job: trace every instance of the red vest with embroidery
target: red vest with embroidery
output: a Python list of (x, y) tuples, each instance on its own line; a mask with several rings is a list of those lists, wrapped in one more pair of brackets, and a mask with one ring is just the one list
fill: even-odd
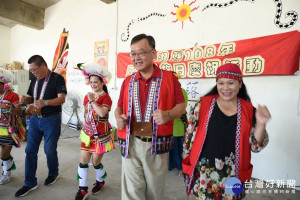
[[(155, 81), (160, 83), (156, 85), (153, 103), (154, 110), (158, 108), (160, 110), (171, 110), (175, 105), (175, 97), (174, 90), (173, 75), (171, 71), (161, 70), (162, 76)], [(126, 158), (128, 156), (129, 140), (129, 135), (132, 131), (130, 129), (130, 123), (134, 123), (131, 118), (131, 115), (129, 115), (130, 109), (133, 113), (133, 101), (129, 99), (133, 99), (133, 85), (134, 79), (136, 72), (132, 75), (127, 77), (124, 81), (123, 112), (129, 119), (128, 119), (126, 128), (122, 130), (118, 129), (118, 137), (120, 145), (120, 149), (122, 156)], [(152, 142), (151, 155), (166, 153), (172, 148), (173, 142), (172, 133), (173, 135), (173, 120), (172, 120), (163, 125), (158, 125), (153, 122), (153, 129)]]
[[(251, 176), (253, 167), (251, 163), (251, 153), (249, 141), (250, 134), (252, 126), (253, 112), (253, 107), (252, 103), (238, 97), (241, 103), (241, 122), (239, 139), (236, 137), (235, 145), (239, 147), (239, 151), (236, 150), (235, 153), (239, 152), (238, 155), (235, 155), (235, 162), (236, 170), (235, 176), (242, 182), (244, 182), (251, 179)], [(186, 181), (188, 189), (188, 194), (190, 193), (195, 169), (198, 160), (201, 154), (202, 149), (205, 141), (206, 135), (206, 127), (208, 127), (208, 121), (213, 111), (212, 105), (212, 101), (217, 99), (218, 95), (210, 95), (212, 96), (201, 97), (201, 105), (199, 113), (199, 122), (197, 130), (193, 144), (191, 150), (190, 155), (183, 160), (183, 172), (189, 176)]]

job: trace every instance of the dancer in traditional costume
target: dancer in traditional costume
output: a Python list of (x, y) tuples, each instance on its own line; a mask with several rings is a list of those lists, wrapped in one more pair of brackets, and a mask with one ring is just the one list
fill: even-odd
[(20, 117), (16, 116), (21, 114), (21, 107), (19, 104), (19, 95), (12, 91), (8, 83), (12, 81), (14, 76), (11, 72), (5, 69), (0, 68), (0, 136), (1, 154), (2, 166), (3, 170), (2, 175), (0, 179), (0, 184), (5, 184), (9, 182), (11, 177), (11, 171), (15, 169), (15, 166), (11, 152), (13, 146), (20, 147), (20, 140), (24, 139), (25, 133), (25, 129), (22, 125)]
[(84, 64), (79, 66), (82, 70), (84, 75), (87, 79), (90, 86), (91, 86), (92, 92), (88, 92), (84, 99), (84, 106), (85, 110), (84, 115), (85, 121), (80, 136), (81, 142), (81, 148), (80, 163), (78, 167), (78, 171), (79, 189), (74, 200), (80, 200), (88, 198), (88, 191), (87, 178), (90, 159), (92, 158), (92, 164), (95, 170), (96, 176), (96, 181), (92, 190), (92, 194), (96, 194), (100, 192), (106, 182), (104, 180), (107, 175), (101, 162), (104, 154), (114, 149), (114, 142), (110, 124), (108, 121), (108, 114), (111, 108), (112, 101), (108, 93), (106, 85), (109, 81), (111, 77), (110, 72), (104, 67), (98, 64)]

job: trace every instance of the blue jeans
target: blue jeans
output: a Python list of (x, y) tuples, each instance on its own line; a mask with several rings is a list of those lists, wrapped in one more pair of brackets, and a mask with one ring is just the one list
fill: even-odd
[(31, 116), (29, 128), (27, 135), (27, 145), (25, 150), (26, 154), (25, 167), (25, 177), (24, 186), (33, 186), (37, 185), (37, 180), (36, 175), (39, 146), (44, 135), (44, 151), (46, 155), (47, 159), (47, 165), (49, 170), (48, 172), (48, 176), (58, 176), (58, 169), (57, 144), (58, 140), (60, 136), (61, 130), (61, 114), (55, 115), (43, 118), (39, 118), (35, 115)]

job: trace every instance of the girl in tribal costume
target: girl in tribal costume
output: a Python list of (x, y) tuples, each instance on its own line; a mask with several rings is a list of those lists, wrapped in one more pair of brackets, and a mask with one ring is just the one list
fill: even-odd
[(17, 118), (16, 115), (20, 115), (22, 111), (21, 112), (21, 107), (19, 104), (19, 96), (9, 88), (8, 82), (12, 82), (14, 75), (9, 71), (1, 68), (0, 71), (0, 136), (1, 154), (2, 166), (3, 170), (2, 175), (0, 179), (0, 184), (5, 184), (9, 182), (11, 177), (11, 171), (16, 168), (13, 159), (11, 155), (11, 151), (13, 146), (20, 147), (20, 141), (24, 138), (25, 134), (25, 130), (21, 122), (20, 118)]
[(96, 175), (96, 182), (92, 190), (92, 194), (95, 194), (101, 191), (105, 183), (104, 179), (105, 179), (107, 175), (101, 162), (104, 153), (108, 152), (115, 148), (113, 137), (111, 133), (111, 126), (108, 120), (108, 114), (111, 108), (112, 102), (107, 90), (106, 83), (110, 81), (111, 75), (107, 69), (98, 64), (82, 64), (79, 68), (83, 67), (82, 71), (91, 87), (93, 92), (88, 92), (84, 99), (84, 106), (85, 110), (84, 115), (85, 121), (80, 136), (81, 142), (81, 150), (80, 163), (78, 167), (78, 171), (79, 189), (74, 200), (79, 200), (86, 199), (88, 195), (87, 177), (90, 158), (92, 157), (92, 164), (94, 167)]

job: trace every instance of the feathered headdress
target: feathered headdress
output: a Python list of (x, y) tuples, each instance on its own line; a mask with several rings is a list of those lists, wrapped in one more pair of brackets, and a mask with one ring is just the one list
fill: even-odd
[(0, 82), (5, 84), (9, 82), (13, 81), (14, 76), (13, 73), (3, 68), (0, 68)]
[(13, 73), (3, 68), (0, 68), (0, 82), (4, 84), (4, 90), (8, 90), (8, 89), (12, 90), (13, 88), (11, 84), (12, 84), (11, 82), (13, 81), (14, 77)]
[(93, 75), (95, 75), (99, 77), (103, 80), (103, 84), (106, 84), (110, 82), (112, 76), (110, 72), (106, 69), (108, 68), (101, 66), (103, 65), (92, 63), (81, 63), (76, 66), (81, 70), (82, 70), (84, 76), (89, 80), (89, 77)]

